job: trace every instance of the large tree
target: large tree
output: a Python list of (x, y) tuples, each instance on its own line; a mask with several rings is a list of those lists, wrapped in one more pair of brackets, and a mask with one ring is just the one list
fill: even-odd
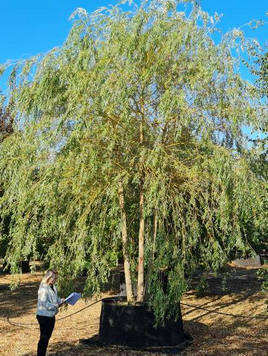
[[(267, 147), (268, 137), (267, 133), (268, 125), (268, 121), (267, 119), (265, 129), (265, 134), (253, 139), (253, 144), (256, 150), (260, 152), (256, 159), (252, 159), (252, 168), (257, 175), (267, 183), (268, 177), (268, 164), (267, 160), (268, 146)], [(256, 62), (257, 66), (252, 69), (253, 74), (257, 75), (256, 83), (264, 102), (267, 104), (268, 94), (268, 52), (259, 54)], [(268, 291), (268, 268), (264, 269), (260, 269), (257, 273), (262, 281), (262, 287), (264, 291)], [(263, 235), (260, 239), (260, 243), (258, 247), (259, 252), (267, 254), (268, 250), (268, 246), (267, 235)], [(264, 214), (267, 214), (268, 205), (266, 199), (266, 204), (264, 207)], [(267, 302), (267, 311), (268, 309), (268, 299)]]
[[(169, 314), (175, 313), (192, 271), (201, 266), (216, 269), (234, 256), (253, 252), (252, 244), (265, 229), (263, 206), (266, 184), (251, 170), (248, 158), (248, 145), (242, 129), (245, 124), (254, 130), (262, 129), (265, 114), (262, 102), (253, 86), (239, 75), (239, 55), (233, 56), (233, 50), (248, 44), (239, 30), (224, 35), (217, 44), (213, 39), (217, 17), (211, 17), (194, 4), (183, 11), (180, 1), (158, 1), (154, 0), (125, 11), (119, 6), (104, 8), (90, 15), (80, 8), (76, 13), (77, 18), (65, 43), (47, 54), (33, 58), (14, 68), (12, 96), (15, 112), (23, 128), (20, 134), (5, 141), (0, 154), (0, 174), (6, 184), (5, 195), (1, 200), (1, 214), (13, 213), (12, 238), (6, 258), (14, 268), (21, 255), (33, 254), (40, 240), (46, 247), (45, 258), (61, 270), (62, 283), (67, 283), (84, 270), (89, 272), (84, 292), (89, 295), (98, 292), (121, 257), (123, 257), (128, 302), (149, 301), (159, 322)], [(163, 287), (162, 274), (167, 276), (167, 285)]]

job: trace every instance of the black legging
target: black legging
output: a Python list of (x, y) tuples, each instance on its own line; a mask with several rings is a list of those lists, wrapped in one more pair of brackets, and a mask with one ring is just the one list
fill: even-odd
[(42, 316), (37, 315), (37, 319), (39, 323), (40, 327), (40, 338), (38, 343), (37, 356), (45, 356), (49, 340), (53, 331), (55, 323), (55, 315), (54, 317), (50, 317)]

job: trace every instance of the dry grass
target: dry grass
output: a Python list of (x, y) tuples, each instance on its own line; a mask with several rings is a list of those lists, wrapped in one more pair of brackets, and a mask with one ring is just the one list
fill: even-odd
[[(268, 329), (267, 320), (261, 320), (231, 317), (231, 316), (212, 313), (216, 311), (247, 316), (267, 316), (265, 309), (265, 295), (259, 291), (259, 283), (256, 278), (255, 270), (245, 269), (236, 269), (232, 268), (226, 291), (224, 293), (219, 289), (220, 279), (210, 277), (207, 295), (198, 298), (191, 290), (184, 297), (181, 302), (201, 306), (212, 311), (197, 310), (182, 304), (182, 309), (185, 329), (195, 338), (193, 344), (179, 354), (183, 356), (196, 355), (222, 355), (243, 356), (264, 355), (268, 354), (267, 333)], [(39, 331), (35, 316), (35, 310), (38, 285), (42, 274), (35, 273), (20, 275), (20, 287), (12, 292), (8, 286), (12, 276), (6, 275), (0, 275), (0, 356), (34, 356), (39, 335)], [(52, 356), (70, 356), (111, 355), (115, 356), (140, 355), (152, 355), (152, 353), (111, 348), (90, 347), (79, 344), (79, 339), (88, 338), (98, 333), (98, 327), (100, 308), (100, 302), (82, 312), (61, 321), (59, 319), (84, 307), (90, 303), (80, 300), (76, 305), (60, 312), (57, 316), (58, 320), (49, 345), (48, 354)], [(22, 323), (33, 324), (26, 327), (18, 326), (11, 323)], [(11, 324), (5, 319), (9, 315)]]

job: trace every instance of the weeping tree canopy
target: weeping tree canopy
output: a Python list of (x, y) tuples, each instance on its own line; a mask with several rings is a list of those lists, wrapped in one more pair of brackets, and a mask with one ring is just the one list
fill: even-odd
[[(83, 293), (89, 296), (99, 291), (120, 259), (124, 258), (128, 301), (148, 301), (154, 310), (158, 321), (175, 312), (192, 272), (199, 267), (216, 269), (235, 256), (254, 253), (254, 248), (267, 228), (265, 210), (266, 182), (251, 170), (250, 156), (259, 152), (250, 151), (243, 127), (247, 126), (253, 130), (263, 130), (265, 123), (265, 107), (257, 88), (239, 76), (240, 48), (248, 51), (248, 56), (255, 53), (258, 46), (245, 39), (241, 31), (235, 30), (221, 37), (216, 43), (213, 38), (219, 16), (211, 17), (194, 4), (183, 9), (183, 1), (146, 0), (141, 6), (129, 5), (127, 12), (121, 5), (101, 9), (89, 15), (82, 8), (76, 11), (72, 29), (64, 44), (44, 55), (37, 56), (15, 66), (10, 77), (10, 95), (18, 124), (16, 132), (2, 143), (0, 153), (0, 177), (5, 193), (0, 200), (0, 213), (2, 217), (11, 216), (9, 236), (10, 241), (6, 258), (15, 272), (18, 261), (29, 256), (36, 258), (41, 256), (60, 271), (62, 288), (67, 288), (75, 277), (86, 270), (88, 275)], [(137, 300), (133, 290), (137, 282)], [(162, 275), (167, 277), (164, 289)]]

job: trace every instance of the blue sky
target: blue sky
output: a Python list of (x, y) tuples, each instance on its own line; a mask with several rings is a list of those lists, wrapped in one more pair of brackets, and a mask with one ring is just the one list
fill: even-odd
[[(66, 37), (71, 27), (71, 23), (68, 19), (71, 13), (78, 7), (82, 7), (86, 9), (90, 12), (95, 10), (101, 6), (105, 6), (109, 4), (116, 4), (118, 0), (47, 0), (43, 1), (33, 0), (1, 0), (0, 7), (0, 32), (1, 36), (0, 57), (0, 64), (10, 59), (23, 59), (41, 52), (45, 52), (52, 48), (61, 44)], [(262, 18), (268, 20), (268, 16), (264, 16), (268, 9), (268, 2), (264, 0), (202, 0), (202, 8), (212, 14), (216, 11), (225, 14), (219, 26), (223, 32), (239, 26), (253, 19), (257, 19)], [(263, 44), (268, 39), (268, 25), (256, 30), (245, 30), (248, 36), (257, 38)]]

